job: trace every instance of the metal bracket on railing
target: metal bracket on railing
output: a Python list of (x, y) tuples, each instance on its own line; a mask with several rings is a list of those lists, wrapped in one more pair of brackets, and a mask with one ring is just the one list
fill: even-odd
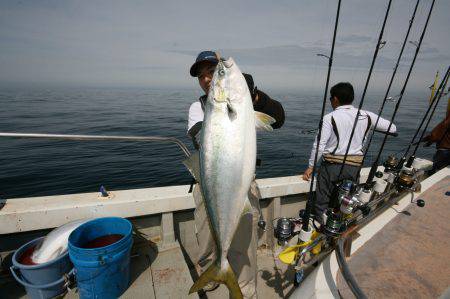
[(173, 143), (179, 146), (186, 156), (188, 157), (190, 156), (190, 152), (184, 143), (178, 139), (174, 137), (154, 136), (122, 136), (100, 135), (82, 135), (60, 134), (53, 134), (31, 133), (18, 133), (0, 132), (0, 137), (30, 138), (60, 139), (69, 140), (92, 141), (106, 140), (111, 141), (127, 141), (150, 142), (160, 142)]
[(416, 47), (418, 47), (419, 44), (418, 41), (410, 41), (408, 42)]
[(320, 53), (317, 53), (316, 56), (320, 57), (324, 57), (328, 59), (329, 61), (331, 59), (330, 56)]

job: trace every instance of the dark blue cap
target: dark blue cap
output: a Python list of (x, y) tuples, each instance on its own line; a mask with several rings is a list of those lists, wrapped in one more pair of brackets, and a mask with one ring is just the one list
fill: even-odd
[(200, 64), (201, 63), (205, 61), (209, 61), (213, 63), (218, 63), (218, 60), (215, 52), (213, 51), (204, 51), (200, 53), (199, 53), (194, 64), (191, 66), (190, 71), (190, 75), (194, 77), (197, 77), (198, 75), (198, 67)]

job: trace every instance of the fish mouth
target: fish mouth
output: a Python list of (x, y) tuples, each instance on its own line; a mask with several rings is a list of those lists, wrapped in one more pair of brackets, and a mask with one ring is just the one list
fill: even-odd
[(222, 83), (223, 85), (223, 80), (226, 76), (227, 72), (227, 69), (231, 68), (234, 65), (234, 61), (231, 57), (226, 60), (224, 59), (220, 59), (216, 69), (217, 73), (217, 81), (215, 85), (214, 92), (214, 98), (215, 102), (221, 103), (225, 103), (229, 104), (230, 100), (229, 102), (228, 92), (223, 88)]

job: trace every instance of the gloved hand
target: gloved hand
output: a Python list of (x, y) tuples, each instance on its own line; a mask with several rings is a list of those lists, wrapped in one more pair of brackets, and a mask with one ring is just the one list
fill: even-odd
[(421, 141), (421, 142), (425, 142), (424, 147), (428, 147), (432, 145), (433, 142), (430, 140), (431, 136), (432, 135), (428, 135), (424, 137), (423, 137)]

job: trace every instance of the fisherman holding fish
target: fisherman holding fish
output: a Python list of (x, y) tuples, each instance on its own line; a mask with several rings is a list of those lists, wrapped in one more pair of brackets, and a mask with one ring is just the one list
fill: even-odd
[[(218, 286), (218, 282), (226, 284), (232, 297), (256, 298), (256, 274), (257, 224), (260, 214), (258, 190), (254, 178), (254, 173), (256, 158), (256, 135), (255, 126), (268, 130), (281, 127), (284, 122), (284, 111), (282, 105), (256, 88), (251, 75), (242, 74), (232, 59), (226, 60), (220, 59), (214, 51), (203, 51), (198, 56), (190, 71), (191, 76), (198, 78), (199, 84), (205, 94), (190, 106), (189, 113), (188, 132), (200, 154), (199, 162), (201, 170), (196, 179), (201, 183), (195, 185), (193, 192), (196, 208), (194, 213), (199, 254), (192, 259), (200, 276), (191, 289), (191, 293), (200, 290), (211, 291)], [(213, 153), (219, 148), (219, 154)]]
[[(192, 139), (195, 147), (198, 149), (198, 143), (199, 133), (201, 129), (204, 116), (204, 110), (213, 74), (218, 62), (216, 53), (212, 51), (204, 51), (199, 53), (195, 62), (190, 69), (190, 75), (193, 77), (197, 77), (200, 86), (205, 93), (196, 102), (192, 103), (189, 109), (188, 128), (188, 134)], [(259, 90), (254, 84), (253, 77), (248, 74), (243, 74), (248, 86), (252, 98), (254, 110), (264, 113), (273, 117), (277, 121), (272, 126), (273, 129), (278, 129), (284, 124), (285, 114), (282, 105), (277, 101), (271, 98), (265, 93)]]
[[(356, 180), (358, 176), (358, 171), (363, 159), (363, 145), (370, 129), (374, 129), (375, 124), (378, 116), (372, 112), (361, 110), (345, 163), (340, 177), (338, 178), (347, 148), (358, 109), (351, 105), (354, 99), (354, 90), (352, 85), (346, 82), (342, 82), (337, 84), (330, 89), (330, 97), (331, 105), (334, 111), (324, 116), (321, 137), (319, 144), (318, 161), (322, 158), (320, 167), (318, 173), (315, 207), (313, 207), (316, 220), (322, 223), (322, 215), (326, 210), (333, 192), (334, 184), (339, 180)], [(317, 135), (311, 153), (309, 161), (309, 166), (303, 175), (303, 180), (309, 180), (312, 176), (315, 154), (317, 147)], [(377, 124), (376, 130), (387, 132), (390, 122), (380, 117)], [(396, 132), (396, 127), (393, 123), (390, 130), (391, 134)]]

